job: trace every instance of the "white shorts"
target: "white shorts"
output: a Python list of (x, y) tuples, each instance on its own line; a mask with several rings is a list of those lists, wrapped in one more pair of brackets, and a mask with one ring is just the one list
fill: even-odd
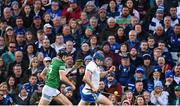
[(45, 85), (42, 90), (42, 98), (50, 102), (52, 101), (53, 97), (54, 97), (60, 94), (60, 91), (57, 89), (50, 87), (47, 85)]

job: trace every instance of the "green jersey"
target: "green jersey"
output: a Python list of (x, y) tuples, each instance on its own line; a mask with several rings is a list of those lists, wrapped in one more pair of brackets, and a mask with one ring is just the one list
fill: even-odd
[(53, 62), (49, 65), (48, 70), (47, 78), (45, 82), (45, 84), (53, 88), (59, 89), (60, 85), (60, 79), (59, 70), (65, 70), (65, 63), (61, 60), (57, 58), (55, 58), (51, 61)]

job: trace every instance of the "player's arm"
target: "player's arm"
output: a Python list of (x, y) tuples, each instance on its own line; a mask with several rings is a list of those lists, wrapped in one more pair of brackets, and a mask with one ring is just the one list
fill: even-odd
[(86, 73), (85, 74), (83, 78), (83, 81), (88, 84), (91, 88), (94, 88), (93, 84), (91, 83), (90, 78), (92, 74), (92, 72), (88, 70), (84, 72)]
[(102, 78), (103, 78), (109, 73), (113, 71), (115, 71), (115, 66), (112, 66), (109, 70), (105, 71), (101, 71), (100, 76)]
[(73, 83), (66, 77), (66, 72), (65, 74), (64, 70), (59, 70), (60, 77), (60, 81), (61, 80), (72, 87), (73, 90), (75, 90), (75, 87)]
[(40, 77), (44, 80), (45, 80), (48, 72), (48, 68), (46, 66), (43, 71), (40, 73)]

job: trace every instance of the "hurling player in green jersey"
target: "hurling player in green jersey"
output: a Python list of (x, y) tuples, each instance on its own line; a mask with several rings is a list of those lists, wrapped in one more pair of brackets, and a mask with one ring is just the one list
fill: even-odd
[(53, 58), (52, 62), (51, 63), (46, 70), (42, 70), (44, 71), (40, 74), (44, 76), (42, 77), (45, 78), (45, 86), (43, 87), (42, 94), (39, 104), (40, 105), (48, 105), (53, 99), (57, 102), (64, 105), (72, 105), (72, 103), (58, 90), (60, 86), (60, 80), (66, 83), (71, 86), (74, 91), (75, 89), (75, 87), (72, 82), (71, 83), (67, 77), (66, 78), (65, 69), (65, 64), (64, 60), (65, 62), (67, 54), (65, 51), (65, 50), (60, 50), (58, 54), (57, 53), (57, 57)]

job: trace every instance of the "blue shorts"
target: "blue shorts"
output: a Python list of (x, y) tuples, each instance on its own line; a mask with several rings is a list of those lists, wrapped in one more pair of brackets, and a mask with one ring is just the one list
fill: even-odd
[(95, 103), (97, 99), (100, 94), (101, 93), (97, 93), (85, 94), (82, 92), (83, 87), (80, 87), (80, 91), (81, 99), (82, 100), (89, 103)]

